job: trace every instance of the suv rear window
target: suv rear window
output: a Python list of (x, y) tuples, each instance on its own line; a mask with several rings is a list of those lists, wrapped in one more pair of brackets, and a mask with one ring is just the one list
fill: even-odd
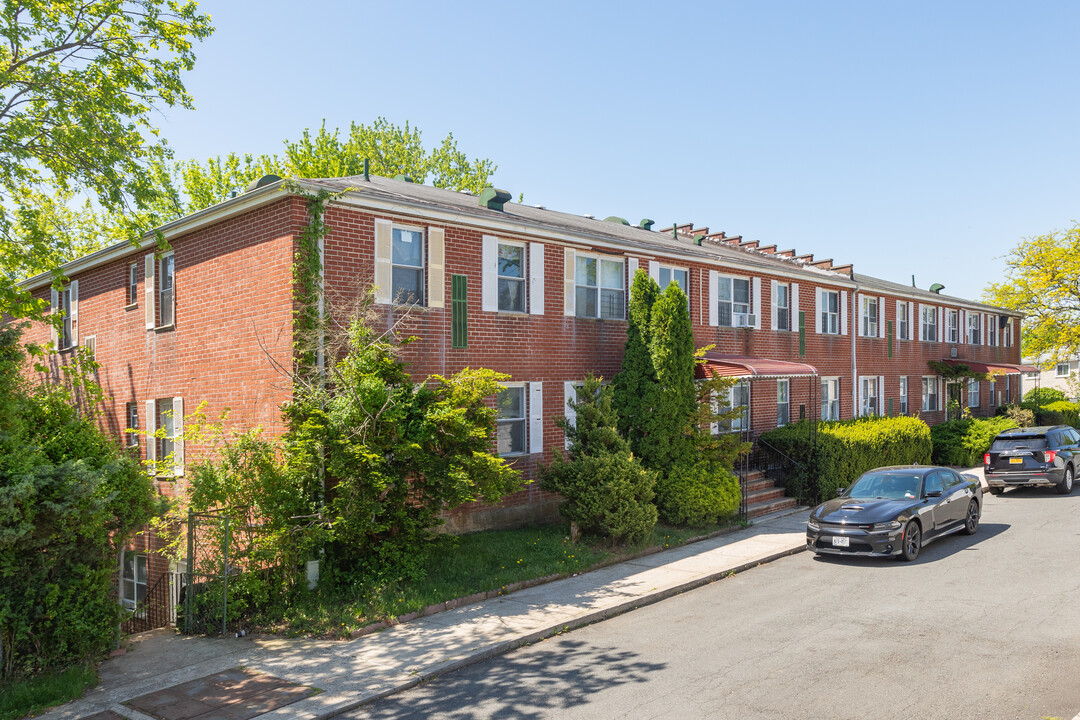
[(1047, 448), (1047, 442), (1044, 436), (1015, 437), (1001, 438), (995, 439), (990, 450), (996, 452), (1018, 450), (1041, 450)]

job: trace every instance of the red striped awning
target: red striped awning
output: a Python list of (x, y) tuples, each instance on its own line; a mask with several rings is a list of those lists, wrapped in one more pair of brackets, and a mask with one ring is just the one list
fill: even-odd
[(986, 363), (949, 358), (944, 360), (945, 363), (952, 366), (963, 365), (967, 366), (971, 371), (984, 374), (993, 372), (994, 373), (1010, 375), (1023, 373), (1040, 372), (1038, 367), (1030, 365), (1021, 365), (997, 362), (993, 363)]
[(704, 355), (706, 362), (698, 365), (696, 373), (698, 377), (745, 377), (753, 379), (799, 377), (817, 377), (818, 370), (810, 364), (772, 359), (708, 352)]

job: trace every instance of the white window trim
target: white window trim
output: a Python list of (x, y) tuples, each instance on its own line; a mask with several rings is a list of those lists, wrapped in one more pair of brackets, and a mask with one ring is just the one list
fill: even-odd
[[(961, 323), (960, 311), (957, 309), (946, 309), (946, 342), (950, 344), (959, 344), (961, 335)], [(955, 336), (951, 335), (955, 329)], [(955, 318), (955, 327), (952, 323)]]
[[(755, 292), (755, 280), (761, 281), (754, 277), (717, 272), (715, 279), (715, 289), (716, 325), (720, 327), (758, 327), (760, 322), (760, 317), (754, 314), (754, 309), (760, 301)], [(734, 299), (734, 280), (746, 281), (748, 291), (748, 300), (745, 304), (747, 312), (736, 313), (735, 308), (736, 303)], [(729, 324), (720, 323), (721, 314), (719, 309), (722, 302), (731, 305), (729, 314), (731, 319)], [(730, 292), (730, 300), (725, 301), (720, 299), (719, 284), (723, 281), (728, 281)], [(736, 324), (735, 319), (736, 315), (745, 316), (746, 324)]]
[[(687, 297), (688, 307), (691, 311), (691, 317), (693, 317), (691, 308), (692, 304), (690, 301), (692, 284), (692, 273), (690, 268), (686, 267), (655, 262), (656, 268), (656, 274), (654, 279), (660, 287), (661, 292), (666, 291), (666, 286), (661, 285), (659, 277), (661, 271), (666, 269), (673, 274), (676, 270), (686, 273), (686, 287), (684, 291)], [(652, 277), (652, 272), (654, 262), (650, 260), (650, 277)]]
[[(388, 282), (389, 302), (394, 305), (427, 307), (431, 294), (428, 287), (429, 273), (429, 237), (428, 228), (394, 222), (389, 222)], [(394, 230), (400, 230), (419, 233), (421, 245), (419, 266), (399, 264), (393, 262), (393, 236)], [(393, 270), (396, 266), (414, 271), (420, 270), (420, 280), (418, 284), (425, 296), (420, 302), (412, 303), (399, 300), (398, 293), (393, 290)]]
[[(797, 332), (797, 309), (794, 300), (797, 296), (797, 284), (770, 280), (771, 329), (780, 332)], [(788, 328), (779, 328), (779, 313), (781, 309), (786, 309), (788, 316)], [(783, 308), (778, 301), (780, 287), (787, 288), (787, 307)]]
[[(137, 611), (138, 605), (138, 589), (141, 584), (143, 590), (144, 604), (148, 590), (148, 579), (147, 554), (124, 550), (121, 559), (120, 586), (120, 603), (126, 610)], [(134, 576), (130, 580), (134, 597), (128, 598), (126, 590), (129, 580), (124, 573), (124, 567), (129, 556), (135, 557), (132, 564)], [(140, 584), (138, 578), (138, 569), (140, 558), (143, 571), (143, 580)], [(144, 606), (140, 612), (136, 612), (135, 617), (146, 618), (146, 607)]]
[[(939, 377), (935, 376), (921, 376), (922, 381), (920, 385), (921, 401), (922, 412), (939, 412), (943, 409), (942, 396)], [(925, 380), (930, 380), (933, 382), (934, 396), (936, 399), (936, 407), (932, 409), (928, 407), (929, 394), (925, 392), (926, 384)]]
[(899, 388), (898, 392), (899, 396), (898, 407), (898, 415), (907, 415), (909, 405), (908, 400), (909, 389), (908, 384), (908, 376), (900, 376), (898, 382)]
[[(176, 267), (174, 250), (159, 254), (154, 256), (154, 282), (150, 287), (149, 291), (154, 293), (153, 301), (148, 308), (148, 313), (153, 312), (153, 330), (163, 330), (174, 328), (176, 320), (177, 296)], [(172, 258), (172, 295), (171, 302), (172, 320), (168, 323), (162, 323), (160, 318), (162, 305), (161, 303), (162, 265), (167, 258)]]
[[(530, 422), (529, 407), (529, 389), (526, 382), (503, 382), (501, 387), (508, 389), (521, 390), (522, 401), (521, 416), (513, 418), (499, 418), (496, 410), (496, 454), (500, 457), (520, 457), (529, 454), (529, 426)], [(521, 422), (523, 429), (523, 450), (505, 453), (498, 452), (498, 429), (502, 424)]]
[[(836, 335), (847, 336), (847, 292), (842, 290), (835, 290), (818, 287), (816, 295), (816, 330), (818, 334)], [(826, 312), (826, 297), (830, 294), (837, 294), (837, 332), (832, 332), (822, 324), (823, 316), (832, 314)]]
[[(139, 403), (135, 401), (125, 403), (125, 447), (136, 448), (140, 446), (138, 428), (138, 414)], [(135, 423), (131, 424), (132, 416), (131, 409), (135, 410)], [(130, 430), (135, 432), (127, 432)]]
[[(981, 402), (980, 381), (974, 378), (969, 378), (967, 385), (967, 408), (980, 408)], [(972, 402), (972, 391), (974, 388), (974, 402)]]
[[(482, 294), (482, 307), (483, 311), (520, 315), (530, 314), (530, 293), (532, 281), (531, 270), (531, 261), (528, 244), (522, 241), (511, 240), (484, 235), (482, 252), (484, 268), (482, 276), (483, 283)], [(522, 310), (504, 309), (499, 306), (499, 282), (502, 277), (499, 273), (498, 258), (500, 245), (520, 248), (522, 252), (522, 273), (520, 278), (506, 278), (522, 284), (523, 305)]]
[[(625, 258), (618, 258), (599, 254), (568, 251), (573, 253), (573, 295), (574, 317), (609, 320), (625, 320), (628, 294)], [(596, 289), (596, 315), (584, 315), (578, 313), (576, 300), (578, 288)], [(619, 291), (623, 293), (623, 301), (621, 305), (621, 316), (604, 316), (602, 310), (602, 296), (603, 290)], [(578, 257), (596, 260), (596, 286), (578, 283), (576, 270)], [(609, 287), (602, 284), (602, 276), (601, 265), (602, 261), (618, 263), (621, 267), (622, 288)]]
[[(139, 263), (135, 262), (128, 265), (125, 292), (125, 298), (126, 300), (125, 309), (133, 309), (138, 307), (138, 282), (137, 271)], [(135, 282), (132, 284), (132, 276), (134, 275)], [(134, 293), (131, 292), (134, 287)]]
[[(1067, 362), (1062, 363), (1056, 363), (1055, 368), (1055, 377), (1062, 378), (1066, 378), (1069, 376), (1070, 372), (1071, 363)], [(1066, 370), (1063, 374), (1061, 371), (1062, 366), (1064, 366)]]
[[(828, 414), (822, 412), (821, 417), (822, 420), (840, 420), (840, 376), (824, 376), (820, 378), (820, 385), (827, 387), (829, 383), (835, 383), (835, 396), (828, 399), (828, 407), (831, 408), (835, 407), (835, 414), (830, 410)], [(825, 405), (825, 392), (821, 391), (821, 404)]]
[[(786, 379), (777, 379), (777, 427), (780, 427), (791, 422), (791, 407), (790, 380)], [(787, 422), (781, 422), (780, 415), (780, 409), (786, 406), (787, 410)], [(784, 397), (781, 401), (781, 388), (784, 388)]]
[[(879, 376), (859, 376), (857, 389), (859, 404), (859, 417), (872, 416), (880, 416), (884, 414), (881, 411), (881, 382)], [(864, 384), (871, 381), (874, 383), (874, 394), (868, 394), (864, 392)], [(877, 401), (875, 410), (871, 412), (868, 401), (872, 398)]]
[[(896, 303), (895, 321), (896, 319), (896, 339), (908, 341), (912, 340), (913, 314), (913, 303), (909, 301), (898, 301)], [(906, 333), (902, 332), (902, 325), (900, 311), (902, 306), (906, 315)]]
[[(868, 295), (859, 293), (859, 321), (858, 334), (862, 337), (881, 337), (881, 332), (880, 321), (883, 301), (883, 297)], [(874, 317), (870, 318), (869, 310), (870, 303), (874, 303)], [(872, 322), (873, 328), (869, 327)]]

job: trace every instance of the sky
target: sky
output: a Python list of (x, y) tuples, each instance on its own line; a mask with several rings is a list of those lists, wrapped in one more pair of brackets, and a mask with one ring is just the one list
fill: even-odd
[(940, 282), (946, 294), (978, 300), (987, 284), (1004, 280), (1007, 253), (1023, 239), (1073, 226), (1080, 187), (1080, 61), (1080, 2), (860, 2), (800, 1), (458, 3), (409, 1), (296, 3), (273, 0), (200, 0), (217, 30), (196, 48), (197, 68), (184, 77), (196, 109), (166, 111), (157, 122), (178, 158), (201, 160), (230, 152), (278, 153), (305, 128), (369, 123), (378, 117), (419, 127), (429, 148), (452, 132), (461, 151), (497, 162), (494, 184), (531, 203), (570, 213), (654, 219), (659, 227), (688, 223), (854, 265), (855, 271), (924, 288)]

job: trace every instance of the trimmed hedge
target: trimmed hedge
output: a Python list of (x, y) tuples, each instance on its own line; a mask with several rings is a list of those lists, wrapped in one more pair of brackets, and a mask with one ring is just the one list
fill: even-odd
[(981, 464), (983, 455), (989, 448), (995, 436), (1008, 429), (1017, 427), (1016, 421), (1011, 418), (1002, 416), (984, 419), (958, 419), (945, 422), (930, 428), (932, 443), (932, 459), (935, 464), (969, 467)]
[(1056, 425), (1063, 424), (1075, 427), (1080, 427), (1080, 408), (1077, 404), (1066, 401), (1056, 401), (1044, 405), (1035, 411), (1035, 420), (1037, 425)]
[(779, 450), (807, 468), (806, 478), (800, 478), (797, 488), (788, 488), (806, 501), (817, 502), (834, 497), (838, 488), (847, 486), (867, 470), (882, 466), (930, 463), (932, 446), (929, 427), (920, 419), (912, 417), (883, 418), (875, 417), (841, 421), (818, 422), (816, 450), (810, 444), (808, 420), (789, 425), (761, 434), (761, 440)]

